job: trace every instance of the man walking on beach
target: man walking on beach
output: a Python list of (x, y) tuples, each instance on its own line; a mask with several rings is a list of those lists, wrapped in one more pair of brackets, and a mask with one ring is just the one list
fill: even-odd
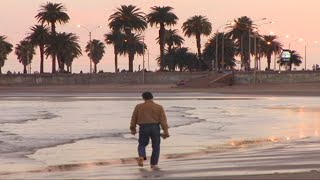
[[(139, 156), (138, 161), (138, 165), (142, 167), (144, 162), (147, 158), (146, 157), (146, 147), (149, 143), (149, 139), (151, 138), (152, 144), (152, 152), (150, 164), (152, 169), (158, 169), (158, 164), (160, 152), (160, 141), (161, 137), (165, 139), (169, 137), (168, 127), (166, 115), (164, 110), (162, 106), (153, 102), (153, 96), (151, 92), (143, 92), (142, 97), (145, 102), (137, 105), (136, 106), (133, 113), (130, 126), (131, 134), (134, 135), (137, 133), (136, 129), (136, 125), (139, 125), (139, 139), (138, 152)], [(162, 135), (160, 132), (160, 125), (164, 132)]]

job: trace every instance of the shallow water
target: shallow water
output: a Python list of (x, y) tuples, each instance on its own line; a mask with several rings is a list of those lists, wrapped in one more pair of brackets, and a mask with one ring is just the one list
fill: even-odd
[[(318, 134), (320, 129), (319, 97), (247, 97), (218, 95), (202, 93), (189, 93), (171, 94), (165, 93), (154, 95), (158, 98), (155, 101), (163, 105), (168, 116), (171, 136), (168, 140), (162, 141), (161, 164), (165, 169), (167, 177), (180, 177), (277, 172), (287, 172), (314, 169), (318, 169), (316, 152), (320, 151)], [(128, 128), (134, 105), (141, 102), (138, 94), (114, 94), (13, 94), (0, 97), (1, 108), (0, 131), (0, 177), (13, 178), (86, 178), (137, 178), (145, 174), (147, 178), (154, 178), (147, 172), (136, 172), (134, 158), (136, 154), (137, 136), (131, 136)], [(106, 168), (111, 168), (113, 173), (102, 171)]]

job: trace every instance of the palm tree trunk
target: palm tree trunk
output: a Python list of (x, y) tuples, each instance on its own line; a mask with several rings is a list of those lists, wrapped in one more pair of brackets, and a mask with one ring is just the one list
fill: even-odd
[[(52, 73), (56, 73), (56, 57), (54, 53), (50, 56), (52, 56)], [(56, 34), (55, 27), (55, 23), (53, 22), (51, 22), (51, 34), (54, 35)]]
[(241, 53), (240, 52), (241, 56), (241, 68), (245, 67), (244, 55), (243, 51), (244, 53), (243, 40), (244, 35), (242, 34), (240, 39)]
[(129, 72), (133, 72), (133, 65), (134, 57), (134, 53), (130, 51), (129, 54)]
[(118, 51), (116, 46), (114, 46), (114, 50), (115, 60), (115, 73), (119, 72), (118, 71)]
[(165, 28), (164, 23), (160, 23), (159, 35), (160, 53), (160, 71), (163, 71), (164, 69), (164, 57), (165, 41), (165, 36), (164, 38), (165, 32)]
[(289, 62), (289, 71), (293, 70), (292, 69), (292, 64), (293, 63)]
[(201, 47), (201, 35), (199, 34), (196, 35), (197, 45), (198, 52), (199, 62), (199, 69), (201, 72), (202, 68), (202, 62)]
[(271, 60), (271, 54), (268, 54), (267, 57), (268, 70), (270, 70)]
[(70, 68), (70, 72), (72, 75), (72, 64), (71, 62)]
[(26, 74), (27, 74), (27, 69), (25, 64), (24, 67), (23, 73)]
[(94, 73), (97, 73), (97, 65), (98, 64), (94, 63)]
[(168, 45), (168, 49), (169, 59), (169, 71), (174, 71), (175, 70), (173, 62), (172, 53), (172, 45)]
[[(129, 72), (133, 72), (133, 65), (134, 55), (134, 51), (133, 53), (130, 49), (128, 53), (129, 63)], [(128, 39), (127, 38), (127, 43), (130, 44), (131, 44), (132, 38), (132, 36), (131, 29), (127, 28), (126, 30), (125, 28), (125, 33)]]
[(60, 59), (61, 58), (58, 54), (57, 56), (58, 68), (58, 72), (61, 72), (61, 68)]
[[(245, 43), (245, 47), (246, 47), (244, 50), (244, 54), (245, 68), (246, 71), (250, 71), (250, 64), (249, 60), (250, 58), (249, 47), (249, 43)], [(247, 39), (246, 37), (245, 39)]]
[(62, 62), (58, 63), (61, 64), (58, 66), (60, 66), (59, 70), (60, 68), (60, 72), (65, 72), (64, 67), (64, 63)]
[(2, 68), (0, 64), (0, 74), (2, 74), (2, 69), (1, 71)]
[(40, 50), (40, 60), (41, 58), (40, 63), (40, 74), (43, 74), (44, 72), (44, 45), (41, 45), (39, 46)]

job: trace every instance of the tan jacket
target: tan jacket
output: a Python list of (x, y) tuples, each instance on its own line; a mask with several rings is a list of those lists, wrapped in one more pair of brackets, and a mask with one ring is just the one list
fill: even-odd
[(130, 127), (131, 130), (134, 130), (136, 127), (136, 125), (145, 124), (159, 123), (161, 126), (164, 132), (167, 133), (168, 131), (168, 127), (167, 120), (164, 109), (163, 108), (161, 105), (155, 103), (151, 100), (148, 100), (143, 103), (136, 105), (136, 106), (132, 115)]

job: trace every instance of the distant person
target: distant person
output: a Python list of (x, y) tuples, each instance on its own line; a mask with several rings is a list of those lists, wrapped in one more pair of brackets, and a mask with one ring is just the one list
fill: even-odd
[[(143, 168), (144, 160), (147, 160), (146, 151), (146, 147), (149, 143), (150, 137), (152, 142), (152, 153), (150, 163), (152, 169), (159, 169), (158, 165), (160, 153), (160, 143), (161, 137), (165, 139), (170, 137), (168, 130), (167, 118), (166, 117), (165, 112), (162, 106), (153, 102), (153, 96), (151, 92), (145, 92), (141, 95), (145, 103), (137, 104), (132, 115), (130, 127), (131, 133), (133, 136), (137, 133), (136, 129), (136, 125), (139, 125), (138, 156), (139, 154), (138, 161), (138, 165)], [(165, 133), (160, 133), (160, 125), (164, 132)]]
[(182, 80), (177, 83), (175, 84), (178, 86), (182, 86), (186, 85), (185, 81), (183, 80)]
[(83, 71), (81, 69), (80, 74), (83, 74)]
[(139, 72), (140, 70), (140, 65), (139, 63), (138, 70)]

